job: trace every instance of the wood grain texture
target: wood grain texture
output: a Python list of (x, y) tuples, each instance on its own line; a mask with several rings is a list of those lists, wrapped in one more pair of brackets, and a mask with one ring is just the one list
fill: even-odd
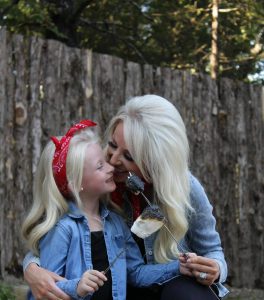
[(190, 144), (190, 169), (201, 181), (210, 200), (214, 207), (214, 211), (229, 267), (228, 283), (237, 287), (264, 288), (264, 279), (262, 275), (264, 267), (264, 171), (263, 87), (220, 78), (218, 82), (203, 74), (193, 75), (189, 72), (127, 62), (117, 57), (93, 53), (89, 50), (70, 48), (56, 41), (12, 35), (1, 28), (0, 36), (0, 210), (0, 278), (10, 274), (21, 275), (21, 264), (26, 248), (20, 236), (21, 223), (32, 201), (32, 182), (41, 151), (51, 135), (57, 135), (65, 131), (72, 123), (84, 118), (89, 118), (99, 123), (99, 131), (102, 135), (110, 119), (127, 99), (137, 95), (153, 93), (163, 96), (172, 102), (179, 110), (185, 122)]

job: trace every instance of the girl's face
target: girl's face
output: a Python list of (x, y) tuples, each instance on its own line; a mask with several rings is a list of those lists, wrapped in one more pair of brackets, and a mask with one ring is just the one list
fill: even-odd
[(110, 164), (106, 162), (104, 154), (102, 148), (97, 144), (92, 144), (87, 147), (83, 173), (82, 184), (82, 189), (81, 193), (87, 197), (96, 198), (107, 193), (114, 191), (116, 187), (115, 183), (113, 180), (113, 174), (114, 168)]
[(116, 127), (111, 138), (110, 138), (108, 142), (107, 153), (107, 159), (109, 163), (114, 167), (114, 180), (116, 183), (121, 182), (125, 182), (128, 176), (128, 172), (132, 172), (141, 178), (143, 178), (142, 174), (138, 167), (133, 160), (127, 148), (124, 137), (123, 128), (123, 122), (120, 122)]

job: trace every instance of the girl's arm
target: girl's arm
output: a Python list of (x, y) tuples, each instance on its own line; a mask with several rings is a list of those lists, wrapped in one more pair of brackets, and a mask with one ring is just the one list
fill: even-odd
[(117, 227), (122, 229), (123, 233), (123, 237), (126, 237), (125, 241), (126, 253), (127, 275), (128, 282), (133, 285), (140, 287), (149, 286), (153, 284), (161, 284), (180, 274), (179, 261), (177, 260), (164, 264), (145, 264), (138, 246), (131, 234), (130, 230), (120, 217), (119, 221), (120, 225)]
[[(65, 276), (65, 270), (67, 261), (67, 257), (69, 249), (69, 245), (71, 240), (71, 234), (70, 230), (66, 229), (62, 224), (58, 223), (57, 225), (48, 232), (40, 242), (39, 246), (40, 250), (40, 262), (42, 267), (56, 273), (61, 276)], [(89, 270), (79, 277), (78, 278), (64, 279), (56, 282), (57, 287), (59, 287), (62, 291), (66, 293), (73, 299), (81, 299), (88, 294), (91, 294), (99, 288), (107, 278), (100, 272), (93, 270)]]

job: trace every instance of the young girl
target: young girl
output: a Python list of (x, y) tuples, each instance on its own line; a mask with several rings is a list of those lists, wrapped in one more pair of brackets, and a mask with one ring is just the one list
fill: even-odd
[[(53, 136), (43, 151), (35, 177), (33, 197), (33, 205), (23, 225), (22, 232), (32, 252), (40, 257), (41, 266), (66, 278), (57, 282), (57, 286), (73, 299), (109, 299), (126, 300), (127, 279), (130, 284), (137, 286), (148, 286), (155, 283), (161, 284), (174, 276), (179, 275), (179, 262), (175, 261), (164, 264), (155, 264), (145, 265), (137, 245), (133, 239), (129, 229), (118, 214), (108, 210), (107, 206), (112, 205), (103, 198), (106, 194), (115, 190), (116, 186), (113, 180), (113, 174), (114, 168), (106, 162), (104, 154), (98, 142), (98, 137), (90, 127), (95, 126), (93, 122), (86, 120), (75, 125), (59, 140)], [(34, 299), (33, 294), (29, 293), (29, 299)], [(46, 293), (52, 295), (52, 291)]]

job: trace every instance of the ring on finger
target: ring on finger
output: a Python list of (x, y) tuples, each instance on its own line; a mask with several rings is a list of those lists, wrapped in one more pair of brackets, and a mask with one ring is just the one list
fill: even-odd
[(200, 272), (199, 275), (199, 279), (204, 280), (208, 279), (207, 278), (207, 276), (208, 274), (204, 272)]

